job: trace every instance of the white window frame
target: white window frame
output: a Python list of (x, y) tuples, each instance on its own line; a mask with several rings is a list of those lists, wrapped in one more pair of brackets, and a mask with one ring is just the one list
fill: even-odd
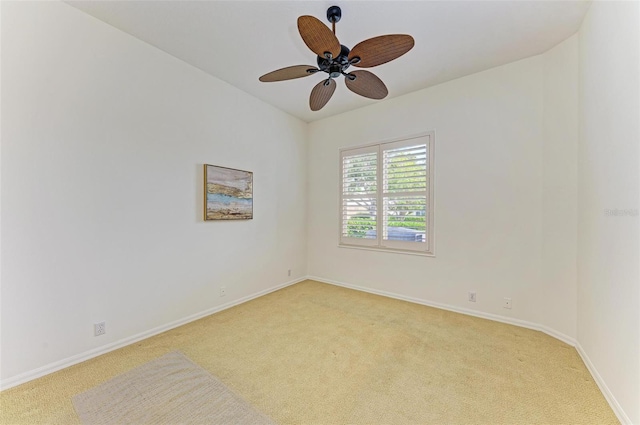
[[(430, 256), (435, 256), (435, 195), (435, 132), (432, 131), (381, 142), (339, 149), (339, 167), (338, 192), (339, 196), (338, 215), (338, 227), (339, 247), (361, 249), (417, 255)], [(383, 191), (383, 151), (391, 148), (415, 145), (427, 144), (428, 160), (426, 199), (427, 203), (426, 218), (426, 228), (427, 242), (419, 242), (384, 240), (382, 231), (384, 215), (383, 199), (387, 196)], [(376, 239), (355, 238), (343, 236), (343, 167), (343, 157), (372, 152), (377, 152), (376, 194)]]

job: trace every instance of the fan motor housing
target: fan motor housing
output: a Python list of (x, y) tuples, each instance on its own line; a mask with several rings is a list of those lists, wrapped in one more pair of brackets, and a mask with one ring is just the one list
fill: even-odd
[(348, 56), (350, 52), (350, 49), (343, 45), (341, 45), (341, 50), (339, 56), (336, 58), (328, 59), (324, 57), (318, 56), (317, 58), (318, 68), (322, 71), (326, 72), (330, 74), (331, 78), (336, 78), (342, 74), (350, 65), (349, 63)]

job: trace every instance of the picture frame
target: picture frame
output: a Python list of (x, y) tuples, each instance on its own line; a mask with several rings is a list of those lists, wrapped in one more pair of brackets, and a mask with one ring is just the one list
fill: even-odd
[(204, 164), (204, 221), (231, 220), (248, 220), (253, 219), (253, 172), (208, 164)]

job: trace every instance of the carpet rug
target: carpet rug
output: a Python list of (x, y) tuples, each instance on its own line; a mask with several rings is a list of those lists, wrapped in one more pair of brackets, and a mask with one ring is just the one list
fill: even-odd
[(216, 424), (270, 425), (275, 424), (230, 390), (214, 376), (191, 361), (180, 352), (174, 351), (129, 371), (85, 392), (75, 395), (72, 400), (76, 411), (83, 425), (148, 424)]

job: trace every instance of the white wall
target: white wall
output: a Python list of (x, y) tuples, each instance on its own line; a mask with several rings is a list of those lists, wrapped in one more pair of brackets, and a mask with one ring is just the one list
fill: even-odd
[(542, 55), (544, 66), (544, 102), (542, 150), (542, 188), (541, 229), (542, 235), (541, 258), (541, 270), (537, 303), (541, 307), (538, 322), (575, 338), (576, 334), (577, 308), (577, 266), (576, 262), (577, 250), (577, 168), (578, 122), (578, 35), (574, 36)]
[[(577, 93), (577, 38), (573, 37), (548, 53), (493, 69), (310, 124), (308, 217), (309, 221), (309, 273), (322, 279), (364, 287), (368, 289), (540, 324), (570, 339), (575, 337), (576, 285), (575, 278), (576, 199)], [(338, 248), (338, 149), (431, 130), (436, 131), (436, 235), (436, 258), (342, 248)], [(503, 296), (513, 298), (513, 310), (502, 309)], [(477, 303), (468, 303), (468, 290), (477, 290)]]
[(640, 4), (636, 2), (593, 2), (580, 30), (580, 133), (579, 156), (578, 293), (578, 339), (580, 346), (603, 380), (627, 416), (622, 420), (640, 423), (640, 320), (639, 219), (638, 215), (606, 216), (605, 210), (639, 210), (639, 175), (638, 171), (640, 131)]
[[(539, 324), (567, 339), (577, 338), (579, 347), (628, 420), (640, 423), (640, 318), (638, 217), (604, 216), (604, 209), (638, 209), (638, 151), (640, 107), (639, 3), (594, 3), (579, 34), (544, 54), (317, 122), (309, 126), (204, 73), (62, 3), (1, 3), (2, 76), (1, 241), (1, 322), (0, 377), (4, 383), (51, 364), (96, 349), (306, 275), (310, 275), (403, 296)], [(436, 130), (436, 258), (338, 248), (338, 149), (430, 130)], [(202, 223), (202, 162), (252, 170), (255, 174), (255, 220), (242, 222)], [(92, 322), (107, 320), (107, 336), (92, 337)], [(467, 290), (478, 291), (478, 303), (467, 303)], [(502, 297), (513, 297), (513, 310), (502, 309)], [(221, 285), (227, 286), (227, 298), (217, 296)]]
[[(306, 124), (176, 59), (61, 2), (2, 2), (2, 224), (1, 376), (4, 383), (42, 367), (241, 298), (306, 275), (305, 195)], [(254, 220), (238, 222), (202, 222), (202, 163), (209, 163), (254, 171)], [(93, 337), (93, 322), (106, 320), (107, 335)], [(219, 298), (219, 286), (227, 286), (227, 297)]]

